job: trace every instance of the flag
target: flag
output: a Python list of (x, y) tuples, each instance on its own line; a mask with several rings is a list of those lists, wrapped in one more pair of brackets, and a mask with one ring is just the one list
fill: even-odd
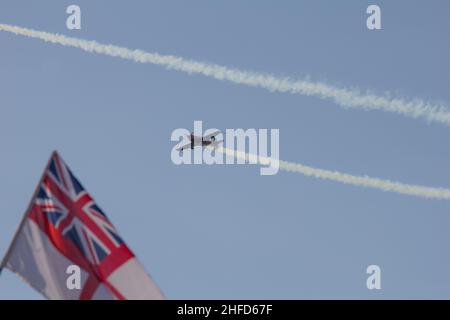
[[(32, 287), (49, 299), (80, 299), (84, 300), (95, 299), (164, 299), (164, 296), (128, 247), (114, 226), (58, 154), (54, 152), (51, 157), (23, 219), (1, 264), (0, 269), (4, 267), (16, 273)], [(79, 288), (68, 285), (72, 265), (79, 271)]]

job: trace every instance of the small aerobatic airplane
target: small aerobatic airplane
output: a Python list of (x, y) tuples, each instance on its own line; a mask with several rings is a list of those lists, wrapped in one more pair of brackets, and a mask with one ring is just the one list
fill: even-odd
[(175, 150), (183, 152), (184, 149), (194, 149), (195, 146), (200, 146), (205, 147), (209, 146), (214, 148), (224, 141), (216, 141), (216, 136), (221, 133), (220, 131), (216, 131), (212, 133), (204, 136), (197, 136), (192, 133), (186, 136), (190, 139), (190, 142), (182, 146)]

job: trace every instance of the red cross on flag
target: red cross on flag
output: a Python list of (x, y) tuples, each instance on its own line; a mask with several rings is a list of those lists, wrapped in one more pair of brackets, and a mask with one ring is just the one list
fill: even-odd
[[(116, 229), (94, 200), (84, 188), (58, 154), (53, 152), (25, 215), (0, 267), (5, 267), (19, 275), (31, 286), (49, 299), (164, 299), (163, 295), (156, 285), (121, 237)], [(68, 288), (68, 266), (77, 265), (80, 271), (80, 289)]]

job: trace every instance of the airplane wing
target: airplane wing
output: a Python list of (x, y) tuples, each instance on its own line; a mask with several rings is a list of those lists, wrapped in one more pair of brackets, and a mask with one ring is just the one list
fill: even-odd
[(191, 148), (191, 143), (187, 143), (189, 144), (186, 144), (176, 149), (178, 151), (182, 151), (182, 150)]
[(206, 141), (210, 139), (210, 138), (214, 136), (214, 137), (218, 135), (219, 134), (221, 134), (221, 131), (217, 130), (219, 131), (216, 131), (212, 133), (205, 136), (203, 136), (203, 140)]
[[(204, 140), (201, 139), (204, 139), (200, 136), (193, 135), (193, 139), (195, 143), (200, 143)], [(192, 139), (190, 138), (192, 137), (188, 136), (189, 139)]]

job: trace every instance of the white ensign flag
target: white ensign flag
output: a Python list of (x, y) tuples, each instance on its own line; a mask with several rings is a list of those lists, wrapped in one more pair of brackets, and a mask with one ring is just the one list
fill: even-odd
[(58, 154), (54, 152), (51, 157), (26, 213), (0, 266), (0, 270), (4, 267), (16, 273), (35, 289), (49, 299), (162, 299), (165, 297), (126, 244), (105, 214), (87, 192)]

